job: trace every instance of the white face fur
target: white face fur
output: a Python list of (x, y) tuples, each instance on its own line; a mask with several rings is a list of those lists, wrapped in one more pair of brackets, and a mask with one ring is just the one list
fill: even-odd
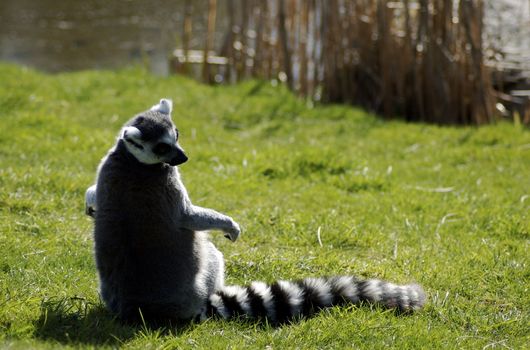
[[(121, 130), (120, 139), (124, 140), (125, 145), (128, 151), (141, 163), (149, 165), (163, 163), (167, 163), (171, 165), (178, 165), (188, 160), (182, 149), (178, 144), (176, 130), (172, 127), (167, 129), (159, 136), (154, 140), (147, 141), (142, 137), (142, 133), (140, 129), (134, 126), (126, 126)], [(170, 114), (172, 110), (172, 102), (168, 99), (161, 99), (159, 104), (152, 107), (150, 111), (158, 112), (170, 118)]]

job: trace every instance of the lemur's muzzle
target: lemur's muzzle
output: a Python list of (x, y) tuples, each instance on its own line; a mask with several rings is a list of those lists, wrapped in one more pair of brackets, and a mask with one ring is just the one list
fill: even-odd
[(176, 166), (185, 163), (188, 159), (188, 157), (182, 152), (178, 152), (178, 154), (173, 158), (169, 161), (169, 165), (174, 166)]

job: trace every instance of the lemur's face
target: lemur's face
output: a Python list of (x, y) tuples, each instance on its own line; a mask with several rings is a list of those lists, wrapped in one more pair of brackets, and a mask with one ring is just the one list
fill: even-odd
[(141, 163), (150, 165), (164, 163), (174, 166), (184, 163), (188, 159), (183, 150), (178, 143), (179, 134), (177, 129), (171, 120), (170, 114), (172, 106), (170, 100), (162, 99), (159, 104), (154, 106), (149, 110), (138, 115), (128, 122), (121, 132), (120, 138), (124, 141), (128, 151)]

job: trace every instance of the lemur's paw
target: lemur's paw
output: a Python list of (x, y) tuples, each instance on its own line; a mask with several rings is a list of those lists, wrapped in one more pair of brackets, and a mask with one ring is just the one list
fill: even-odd
[(231, 223), (231, 227), (227, 230), (225, 230), (225, 237), (229, 239), (233, 242), (237, 240), (241, 232), (241, 230), (239, 224), (232, 220)]
[(85, 214), (94, 218), (95, 216), (95, 212), (96, 212), (94, 208), (89, 206), (86, 206), (85, 209)]
[(91, 216), (91, 217), (95, 217), (96, 207), (96, 186), (94, 185), (87, 189), (85, 196), (85, 214)]

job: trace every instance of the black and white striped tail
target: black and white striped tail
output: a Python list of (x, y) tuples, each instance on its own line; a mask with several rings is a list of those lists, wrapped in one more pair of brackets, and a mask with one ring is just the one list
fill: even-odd
[(350, 276), (339, 276), (341, 277), (309, 278), (294, 282), (286, 281), (278, 281), (270, 285), (260, 282), (253, 282), (249, 287), (233, 286), (226, 286), (209, 297), (207, 312), (209, 316), (218, 315), (225, 319), (241, 316), (259, 319), (267, 318), (271, 323), (282, 323), (301, 316), (308, 316), (323, 308), (343, 304), (356, 304), (363, 302), (378, 304), (404, 312), (410, 312), (420, 309), (425, 301), (425, 294), (422, 288), (417, 284), (399, 285), (376, 279), (360, 280)]

